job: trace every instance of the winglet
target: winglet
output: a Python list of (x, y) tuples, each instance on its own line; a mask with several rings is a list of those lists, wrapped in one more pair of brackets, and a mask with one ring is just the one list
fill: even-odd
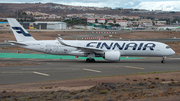
[(67, 44), (62, 41), (63, 39), (60, 37), (56, 38), (56, 40), (58, 40), (62, 45), (67, 46), (71, 46)]

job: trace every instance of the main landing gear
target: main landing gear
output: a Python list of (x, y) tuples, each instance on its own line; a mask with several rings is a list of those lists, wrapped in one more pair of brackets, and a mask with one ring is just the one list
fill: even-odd
[(95, 62), (95, 59), (91, 58), (87, 58), (86, 61), (87, 62)]
[(165, 58), (167, 57), (163, 56), (162, 59), (161, 63), (164, 63), (165, 62)]

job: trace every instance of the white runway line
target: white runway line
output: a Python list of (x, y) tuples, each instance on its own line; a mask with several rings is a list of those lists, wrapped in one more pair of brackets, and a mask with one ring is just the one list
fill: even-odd
[(180, 59), (180, 58), (167, 58), (170, 59)]
[(97, 70), (88, 69), (83, 68), (83, 70), (94, 72), (102, 72)]
[(128, 66), (124, 66), (128, 68), (139, 69), (143, 69), (145, 68), (136, 67)]
[(33, 73), (46, 76), (51, 76), (48, 74), (37, 72), (34, 71)]

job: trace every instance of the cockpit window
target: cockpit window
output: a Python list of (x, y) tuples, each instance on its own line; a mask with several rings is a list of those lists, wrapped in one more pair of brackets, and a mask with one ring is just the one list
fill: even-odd
[(166, 45), (166, 49), (169, 49), (171, 47), (167, 46)]

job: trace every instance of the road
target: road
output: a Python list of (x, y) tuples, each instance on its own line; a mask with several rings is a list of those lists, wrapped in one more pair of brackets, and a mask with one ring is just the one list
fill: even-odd
[(123, 75), (140, 73), (157, 72), (162, 71), (160, 72), (169, 71), (176, 71), (180, 70), (179, 65), (180, 67), (179, 59), (180, 61), (180, 56), (173, 56), (167, 58), (165, 63), (164, 64), (160, 63), (161, 59), (160, 57), (148, 57), (144, 59), (130, 60), (123, 60), (115, 63), (102, 60), (99, 60), (95, 63), (86, 63), (85, 60), (59, 60), (55, 59), (51, 60), (47, 59), (18, 59), (0, 58), (0, 63), (36, 63), (40, 65), (32, 65), (18, 66), (0, 67), (0, 84), (11, 84), (26, 83), (31, 82), (48, 81), (61, 80), (74, 79), (92, 77), (106, 76)]

